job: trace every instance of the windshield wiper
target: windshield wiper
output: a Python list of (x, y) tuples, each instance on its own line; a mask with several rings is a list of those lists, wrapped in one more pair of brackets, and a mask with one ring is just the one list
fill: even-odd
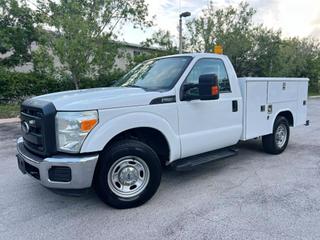
[(140, 88), (144, 90), (145, 90), (145, 88), (137, 85), (131, 84), (133, 85), (130, 84), (125, 86), (126, 87), (139, 88)]

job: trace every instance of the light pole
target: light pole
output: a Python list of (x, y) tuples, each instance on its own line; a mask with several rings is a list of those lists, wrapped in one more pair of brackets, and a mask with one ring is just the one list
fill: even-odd
[(182, 17), (186, 17), (191, 16), (191, 13), (189, 12), (184, 12), (180, 14), (179, 19), (179, 54), (183, 53), (182, 52)]

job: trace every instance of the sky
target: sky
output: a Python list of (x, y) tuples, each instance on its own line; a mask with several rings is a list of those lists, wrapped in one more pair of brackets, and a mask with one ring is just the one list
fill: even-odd
[[(258, 24), (262, 24), (267, 27), (277, 30), (281, 29), (283, 37), (311, 37), (320, 40), (320, 0), (247, 0), (252, 7), (256, 9), (257, 12), (254, 18), (254, 22)], [(209, 0), (146, 0), (149, 6), (149, 16), (156, 16), (155, 21), (154, 20), (155, 26), (143, 31), (134, 28), (130, 25), (123, 26), (122, 35), (118, 38), (121, 40), (132, 43), (139, 43), (152, 35), (153, 32), (159, 29), (165, 30), (169, 30), (171, 34), (177, 37), (178, 33), (177, 26), (178, 24), (179, 12), (190, 11), (192, 15), (190, 18), (199, 16), (201, 14), (201, 10), (208, 5)], [(219, 8), (231, 5), (237, 6), (242, 0), (211, 0), (217, 8)]]

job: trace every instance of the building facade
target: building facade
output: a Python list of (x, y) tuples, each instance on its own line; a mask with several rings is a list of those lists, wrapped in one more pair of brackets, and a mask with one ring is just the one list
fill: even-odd
[[(152, 47), (147, 47), (137, 44), (130, 43), (124, 42), (120, 42), (119, 54), (117, 58), (116, 56), (114, 67), (122, 70), (126, 70), (127, 69), (130, 62), (129, 60), (130, 58), (132, 59), (136, 56), (143, 54), (153, 54), (151, 53), (162, 51), (161, 49)], [(27, 62), (22, 65), (18, 66), (16, 66), (13, 70), (13, 71), (20, 72), (25, 72), (25, 73), (34, 71), (33, 70), (33, 63), (31, 62)], [(54, 56), (54, 66), (57, 67), (61, 66), (61, 64), (58, 58)], [(10, 56), (11, 55), (10, 51), (5, 54), (0, 54), (0, 59), (3, 59)], [(31, 51), (36, 51), (38, 47), (36, 43), (31, 44)]]

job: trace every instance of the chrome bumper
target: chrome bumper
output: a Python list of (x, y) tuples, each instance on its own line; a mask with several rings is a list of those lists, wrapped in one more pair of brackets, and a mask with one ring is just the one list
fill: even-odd
[[(36, 177), (42, 185), (49, 188), (68, 189), (80, 189), (87, 188), (91, 186), (95, 169), (96, 164), (98, 160), (99, 154), (81, 155), (71, 155), (61, 154), (50, 157), (45, 158), (41, 158), (31, 153), (31, 152), (24, 148), (23, 141), (22, 137), (17, 140), (17, 152), (18, 164), (23, 164), (28, 163), (29, 169), (31, 168), (37, 173)], [(71, 180), (66, 182), (67, 181), (54, 181), (50, 180), (49, 173), (49, 169), (54, 167), (69, 167), (71, 170)], [(35, 177), (30, 171), (21, 172), (26, 173), (34, 177)], [(24, 162), (20, 163), (22, 159)]]

